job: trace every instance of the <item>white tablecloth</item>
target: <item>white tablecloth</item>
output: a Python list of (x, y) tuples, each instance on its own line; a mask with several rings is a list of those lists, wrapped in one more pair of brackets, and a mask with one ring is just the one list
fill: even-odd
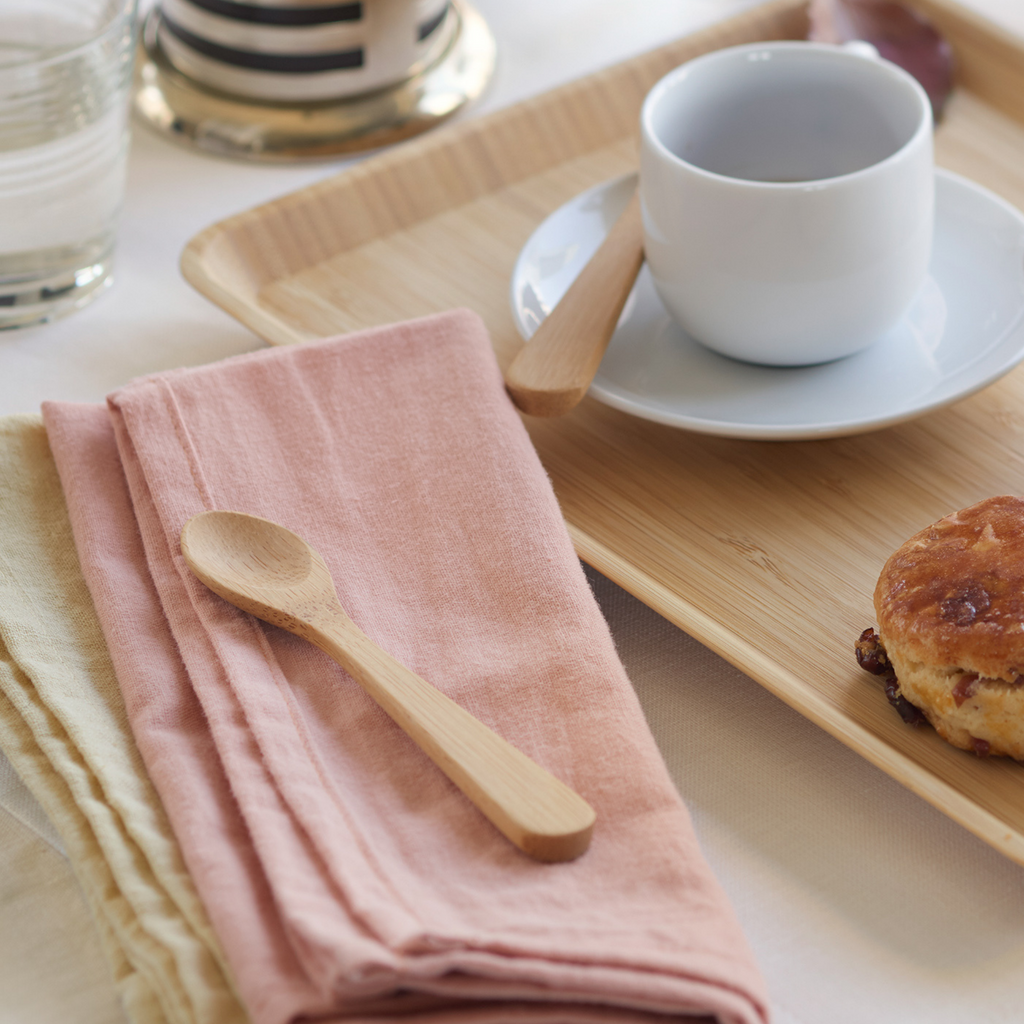
[[(590, 574), (633, 682), (654, 719), (657, 739), (692, 814), (707, 855), (732, 898), (768, 980), (778, 1024), (997, 1024), (1024, 1021), (1024, 870), (1006, 860), (599, 575)], [(96, 401), (134, 376), (176, 366), (202, 363), (262, 347), (259, 339), (184, 284), (176, 265), (186, 241), (207, 224), (332, 174), (343, 165), (255, 166), (221, 160), (173, 145), (140, 126), (135, 130), (114, 287), (89, 307), (56, 324), (0, 335), (0, 414), (37, 411), (43, 399)], [(88, 934), (87, 914), (76, 897), (53, 830), (6, 763), (0, 759), (0, 1024), (111, 1024), (123, 1020)], [(500, 64), (490, 92), (466, 117), (497, 108), (658, 44), (750, 5), (750, 0), (532, 0), (475, 0), (497, 36)], [(970, 4), (1024, 35), (1023, 0), (970, 0)]]

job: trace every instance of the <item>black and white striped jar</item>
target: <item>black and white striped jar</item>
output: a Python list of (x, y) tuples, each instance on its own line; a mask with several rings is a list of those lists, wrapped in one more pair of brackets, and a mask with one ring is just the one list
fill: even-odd
[(392, 87), (431, 65), (449, 44), (457, 22), (447, 0), (245, 0), (161, 0), (154, 13), (159, 44), (173, 68), (192, 80), (220, 92), (256, 100), (289, 103), (344, 99)]

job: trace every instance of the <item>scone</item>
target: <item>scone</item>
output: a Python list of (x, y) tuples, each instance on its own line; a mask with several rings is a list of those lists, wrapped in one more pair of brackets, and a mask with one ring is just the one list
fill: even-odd
[(862, 666), (885, 677), (890, 698), (909, 722), (917, 708), (943, 738), (955, 746), (982, 755), (1003, 755), (1024, 761), (1024, 499), (1012, 496), (991, 497), (942, 519), (912, 537), (887, 559), (873, 595), (879, 634), (866, 630), (857, 643), (857, 657)]

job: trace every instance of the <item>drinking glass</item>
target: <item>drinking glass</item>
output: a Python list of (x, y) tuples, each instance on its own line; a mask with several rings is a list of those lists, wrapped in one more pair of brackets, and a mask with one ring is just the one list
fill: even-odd
[(123, 193), (129, 134), (128, 119), (132, 66), (135, 49), (136, 0), (2, 0), (0, 7), (0, 329), (48, 321), (88, 302), (110, 283), (116, 223)]

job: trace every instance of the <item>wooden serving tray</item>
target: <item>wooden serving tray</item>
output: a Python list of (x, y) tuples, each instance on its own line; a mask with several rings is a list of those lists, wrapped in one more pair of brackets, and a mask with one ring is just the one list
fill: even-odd
[[(903, 726), (877, 683), (854, 664), (853, 641), (874, 620), (871, 595), (882, 562), (905, 538), (944, 514), (996, 493), (1024, 493), (1024, 367), (970, 399), (910, 423), (854, 438), (778, 443), (733, 440), (688, 433), (631, 417), (589, 399), (564, 419), (526, 421), (554, 485), (581, 558), (733, 663), (806, 716), (1017, 862), (1024, 865), (1024, 766), (1002, 760), (983, 761), (947, 746), (930, 730)], [(521, 345), (509, 308), (509, 280), (519, 250), (542, 219), (578, 192), (635, 167), (639, 108), (648, 88), (672, 67), (711, 49), (757, 40), (806, 36), (805, 0), (778, 0), (700, 33), (486, 117), (453, 125), (384, 153), (328, 180), (210, 227), (187, 245), (181, 266), (194, 286), (271, 343), (293, 343), (465, 305), (484, 316), (503, 368)], [(918, 0), (918, 6), (952, 40), (959, 85), (937, 134), (937, 160), (1024, 207), (1024, 44), (947, 0)]]

